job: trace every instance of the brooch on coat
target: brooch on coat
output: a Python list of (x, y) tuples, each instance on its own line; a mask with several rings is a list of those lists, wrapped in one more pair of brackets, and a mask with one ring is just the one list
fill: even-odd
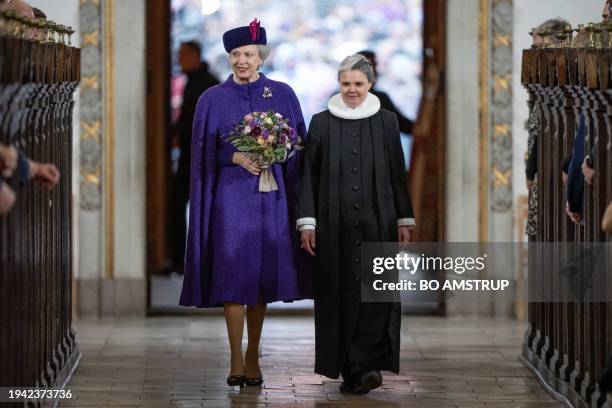
[(264, 87), (264, 91), (262, 97), (267, 99), (272, 97), (273, 95), (271, 89), (268, 87)]

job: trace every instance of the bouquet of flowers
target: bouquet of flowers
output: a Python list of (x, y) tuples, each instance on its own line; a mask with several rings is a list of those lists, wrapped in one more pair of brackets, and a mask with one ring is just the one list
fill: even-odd
[(302, 149), (301, 139), (296, 130), (290, 126), (289, 120), (271, 110), (267, 112), (254, 112), (247, 114), (244, 118), (233, 130), (227, 140), (240, 151), (254, 156), (263, 170), (260, 177), (259, 191), (267, 192), (279, 190), (273, 175), (268, 168), (275, 163), (282, 163), (290, 159), (297, 151)]

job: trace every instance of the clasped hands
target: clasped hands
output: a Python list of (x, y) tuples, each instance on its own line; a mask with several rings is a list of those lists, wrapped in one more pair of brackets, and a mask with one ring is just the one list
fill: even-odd
[(251, 155), (246, 153), (238, 152), (234, 152), (232, 158), (233, 163), (242, 167), (255, 176), (259, 176), (262, 170), (256, 155)]

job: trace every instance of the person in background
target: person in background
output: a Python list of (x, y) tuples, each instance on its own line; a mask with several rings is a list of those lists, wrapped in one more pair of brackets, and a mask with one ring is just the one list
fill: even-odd
[(10, 10), (14, 11), (23, 17), (30, 19), (34, 19), (35, 17), (32, 7), (26, 2), (22, 0), (5, 0), (2, 2), (0, 2), (0, 11), (10, 11)]
[(596, 144), (594, 144), (589, 154), (585, 158), (582, 163), (581, 168), (586, 181), (592, 188), (596, 172), (594, 166), (595, 166), (596, 148)]
[(0, 217), (4, 216), (10, 212), (14, 205), (16, 200), (16, 195), (14, 191), (6, 182), (4, 178), (0, 176)]
[(381, 108), (397, 114), (400, 132), (407, 134), (412, 134), (413, 132), (414, 122), (410, 119), (404, 116), (392, 101), (388, 94), (385, 92), (375, 88), (378, 74), (377, 69), (377, 58), (375, 52), (370, 50), (363, 50), (358, 53), (368, 59), (372, 65), (374, 72), (374, 81), (372, 87), (369, 92), (377, 97), (380, 101)]
[[(533, 240), (537, 233), (537, 220), (538, 216), (537, 207), (538, 199), (537, 176), (537, 135), (539, 131), (540, 109), (531, 102), (529, 102), (529, 107), (530, 113), (528, 121), (528, 139), (527, 143), (528, 147), (526, 162), (526, 184), (528, 191), (528, 214), (525, 233)], [(538, 49), (546, 46), (553, 47), (559, 47), (563, 39), (557, 34), (562, 32), (568, 23), (565, 19), (558, 18), (548, 20), (542, 23), (534, 29), (532, 33), (532, 49)], [(553, 33), (545, 36), (544, 37), (543, 33)]]
[(547, 20), (535, 28), (532, 32), (532, 49), (551, 48), (557, 48), (561, 47), (564, 40), (564, 31), (569, 24), (567, 20), (560, 18), (556, 18)]
[[(571, 48), (585, 48), (591, 46), (590, 41), (591, 35), (585, 27), (576, 34), (573, 39), (571, 43)], [(604, 5), (602, 12), (602, 22), (606, 22), (610, 21), (610, 17), (612, 14), (612, 0), (605, 0)]]
[(20, 183), (23, 185), (29, 180), (33, 180), (46, 187), (52, 188), (59, 182), (60, 174), (55, 165), (47, 163), (39, 163), (30, 159), (22, 152), (11, 146), (5, 145), (0, 143), (0, 215), (4, 215), (8, 213), (16, 202), (16, 194), (6, 181), (15, 175), (19, 178)]
[(604, 6), (602, 13), (602, 21), (607, 23), (610, 19), (611, 14), (612, 16), (612, 0), (606, 0)]
[(37, 8), (32, 8), (34, 18), (39, 19), (47, 19), (46, 15), (44, 12)]
[(186, 208), (189, 197), (192, 129), (196, 107), (199, 98), (207, 89), (220, 83), (208, 70), (206, 62), (202, 61), (200, 45), (194, 41), (188, 41), (181, 44), (178, 55), (178, 61), (182, 70), (187, 75), (187, 80), (184, 90), (181, 111), (173, 133), (172, 146), (180, 149), (180, 156), (178, 162), (178, 167), (171, 186), (169, 224), (172, 264), (172, 269), (179, 273), (183, 272), (187, 226), (186, 217)]

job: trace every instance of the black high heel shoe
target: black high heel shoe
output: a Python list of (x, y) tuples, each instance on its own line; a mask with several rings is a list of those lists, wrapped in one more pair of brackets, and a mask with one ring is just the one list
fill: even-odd
[(228, 386), (234, 387), (235, 386), (239, 386), (240, 388), (244, 388), (245, 384), (245, 376), (243, 375), (229, 375), (227, 379), (227, 382)]
[(258, 376), (260, 377), (252, 378), (246, 378), (245, 376), (245, 384), (248, 386), (260, 386), (263, 384), (263, 380), (262, 376)]
[(260, 375), (257, 377), (252, 377), (250, 378), (245, 376), (245, 384), (248, 386), (261, 386), (263, 383), (263, 378), (261, 374), (261, 370), (258, 371), (260, 371)]

